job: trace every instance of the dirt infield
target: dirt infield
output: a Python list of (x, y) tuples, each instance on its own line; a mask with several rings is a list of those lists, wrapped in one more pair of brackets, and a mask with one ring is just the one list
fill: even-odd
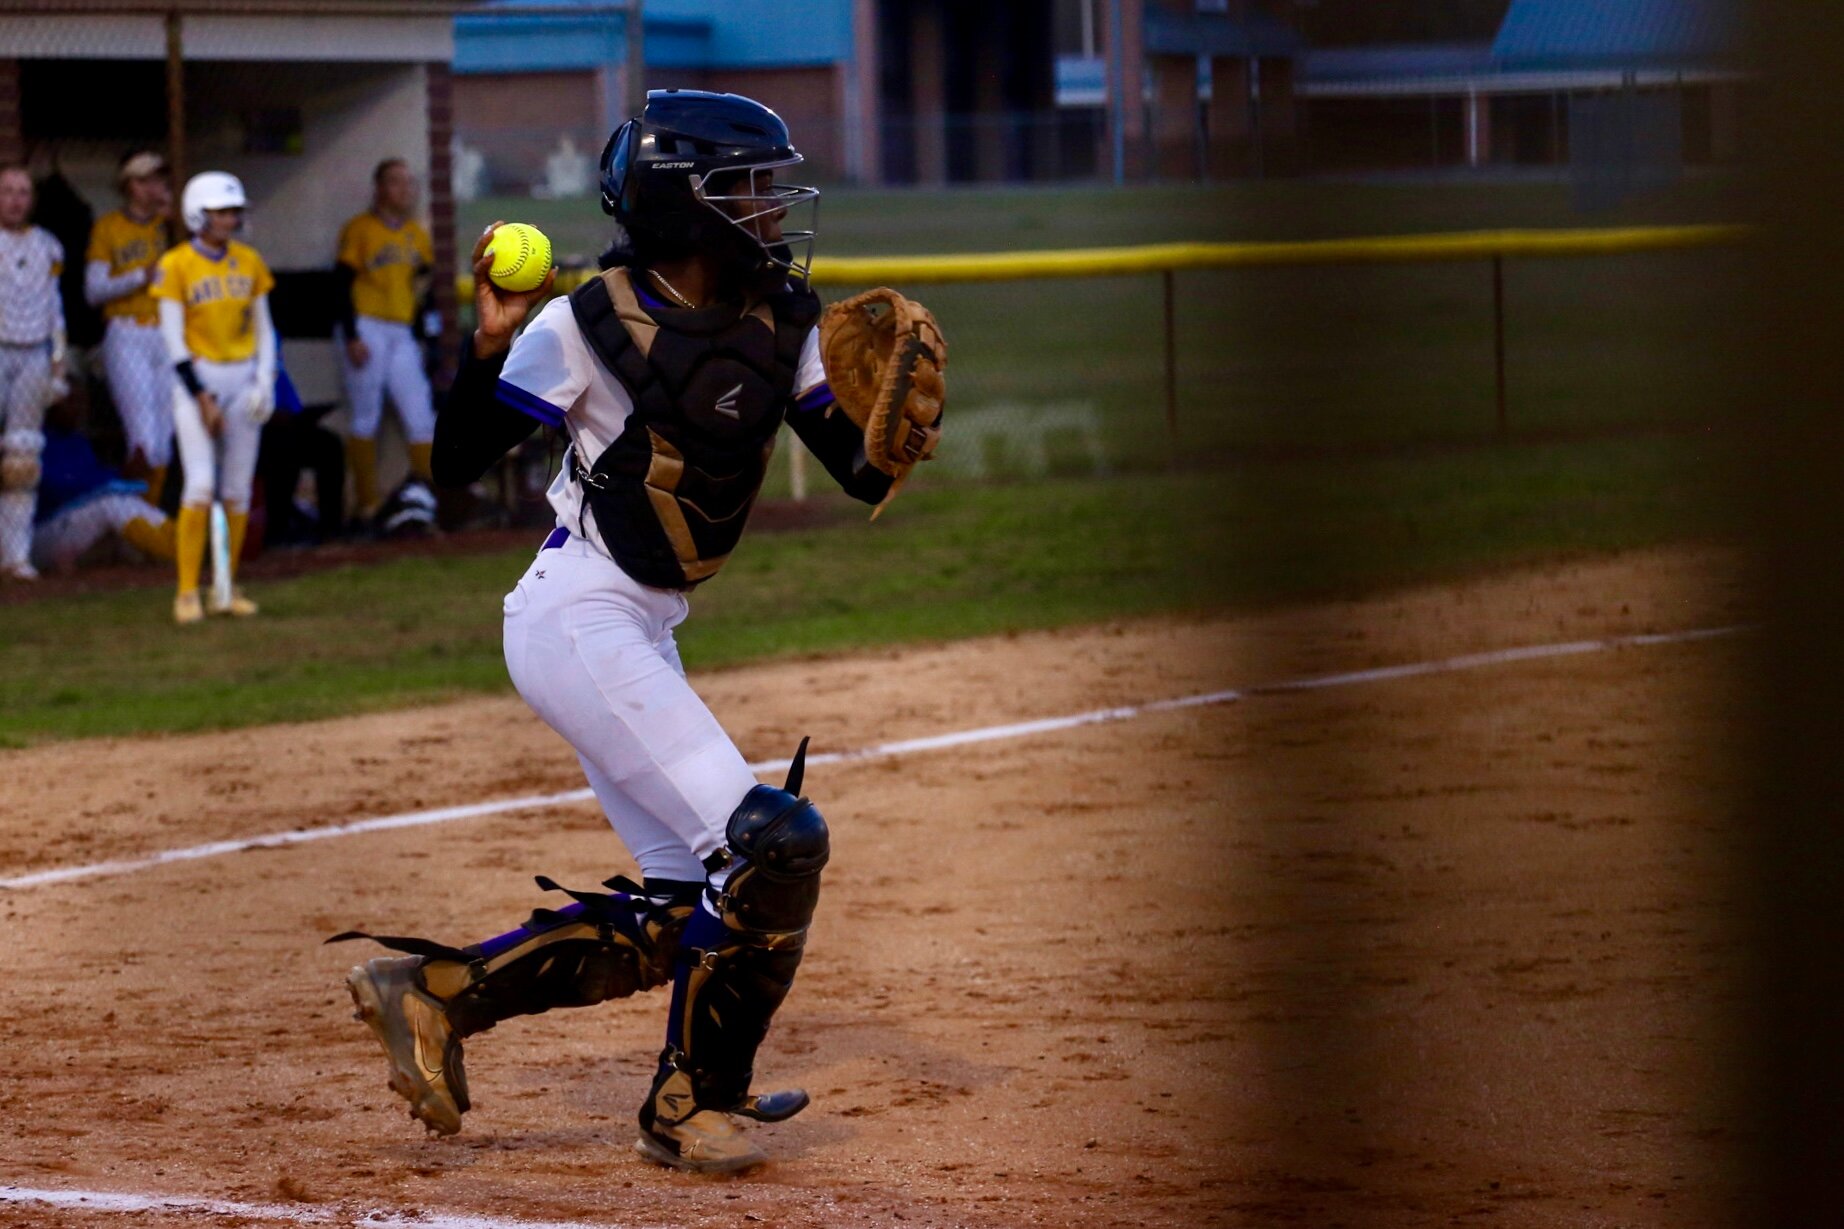
[[(0, 1186), (193, 1196), (296, 1209), (121, 1215), (0, 1202), (3, 1225), (362, 1223), (369, 1214), (447, 1214), (620, 1226), (1674, 1225), (1704, 1223), (1720, 1200), (1729, 1132), (1710, 1075), (1724, 1040), (1710, 1011), (1737, 953), (1722, 922), (1725, 671), (1738, 649), (1729, 637), (1280, 694), (942, 751), (813, 768), (806, 788), (832, 819), (836, 845), (807, 963), (757, 1066), (763, 1086), (805, 1085), (816, 1105), (787, 1125), (755, 1128), (776, 1164), (739, 1180), (696, 1179), (647, 1167), (630, 1154), (632, 1114), (660, 1043), (660, 998), (511, 1022), (468, 1043), (475, 1107), (460, 1137), (427, 1140), (384, 1086), (384, 1067), (339, 985), (363, 947), (318, 944), (348, 926), (466, 941), (506, 928), (540, 902), (534, 872), (578, 887), (630, 868), (592, 807), (563, 807), (194, 861), (0, 894), (7, 953), (0, 1000)], [(783, 757), (804, 732), (820, 751), (1518, 645), (1732, 624), (1745, 616), (1719, 554), (1687, 547), (1364, 601), (1215, 621), (1160, 620), (708, 674), (696, 681), (752, 759)], [(259, 731), (0, 751), (0, 876), (394, 812), (577, 788), (581, 778), (567, 747), (510, 698)]]

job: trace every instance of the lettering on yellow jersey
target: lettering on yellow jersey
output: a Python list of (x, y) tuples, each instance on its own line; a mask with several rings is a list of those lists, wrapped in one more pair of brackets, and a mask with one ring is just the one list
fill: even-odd
[(253, 297), (254, 278), (247, 274), (235, 272), (236, 263), (233, 259), (230, 263), (231, 271), (221, 274), (213, 274), (197, 279), (188, 289), (186, 300), (188, 307), (227, 300), (246, 300)]
[(416, 263), (415, 254), (409, 249), (394, 243), (387, 243), (380, 247), (368, 262), (368, 268), (380, 269), (404, 265), (412, 265)]
[(151, 263), (159, 254), (153, 242), (143, 236), (116, 245), (111, 252), (111, 260), (114, 267), (119, 268), (132, 267)]

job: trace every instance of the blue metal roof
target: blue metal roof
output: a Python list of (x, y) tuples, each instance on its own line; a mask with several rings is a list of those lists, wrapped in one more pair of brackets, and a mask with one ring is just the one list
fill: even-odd
[(1709, 65), (1733, 61), (1738, 25), (1736, 0), (1513, 0), (1492, 47), (1494, 58), (1506, 68), (1640, 67)]
[[(706, 69), (809, 66), (850, 60), (852, 53), (850, 0), (646, 0), (643, 11), (647, 63), (659, 68)], [(605, 11), (608, 0), (546, 0), (547, 4), (583, 8), (582, 15), (521, 16), (514, 12), (494, 14), (494, 7), (515, 7), (529, 0), (490, 0), (482, 9), (456, 19), (455, 71), (462, 73), (504, 73), (578, 70), (619, 63), (624, 58), (625, 14)]]

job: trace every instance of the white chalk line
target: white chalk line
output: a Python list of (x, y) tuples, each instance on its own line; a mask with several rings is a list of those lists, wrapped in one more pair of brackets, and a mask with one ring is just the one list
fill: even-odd
[[(1205, 693), (1017, 723), (1004, 724), (809, 756), (809, 766), (869, 761), (1128, 720), (1156, 713), (1239, 701), (1247, 697), (1292, 693), (1438, 674), (1635, 647), (1688, 643), (1735, 634), (1745, 628), (1730, 626), (1526, 646)], [(383, 816), (340, 825), (269, 834), (162, 851), (142, 857), (47, 869), (0, 879), (0, 889), (22, 889), (91, 878), (121, 875), (171, 864), (252, 850), (280, 848), (335, 838), (442, 823), (499, 814), (571, 805), (594, 799), (591, 789), (581, 789)], [(779, 759), (749, 764), (753, 773), (785, 771), (792, 761)]]
[(295, 1204), (266, 1204), (212, 1199), (67, 1189), (37, 1189), (0, 1184), (0, 1205), (42, 1206), (91, 1213), (136, 1214), (161, 1212), (179, 1215), (255, 1218), (309, 1226), (347, 1226), (353, 1229), (642, 1229), (633, 1225), (620, 1226), (604, 1223), (536, 1221), (434, 1212), (403, 1214), (380, 1210), (353, 1210)]

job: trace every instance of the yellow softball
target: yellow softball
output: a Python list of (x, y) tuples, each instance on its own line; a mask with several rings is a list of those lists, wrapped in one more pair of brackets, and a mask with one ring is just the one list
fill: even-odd
[(492, 259), (489, 278), (497, 287), (512, 292), (527, 292), (538, 289), (553, 265), (552, 241), (541, 231), (530, 224), (508, 223), (494, 229), (489, 246)]

